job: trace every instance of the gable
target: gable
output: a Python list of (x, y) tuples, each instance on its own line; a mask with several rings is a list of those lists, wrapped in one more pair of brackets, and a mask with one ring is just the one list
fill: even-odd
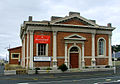
[(60, 19), (53, 20), (49, 23), (54, 24), (66, 24), (70, 25), (68, 24), (77, 25), (81, 25), (90, 26), (94, 26), (98, 27), (99, 25), (96, 24), (95, 21), (91, 20), (89, 20), (79, 15), (74, 14), (72, 15), (71, 15), (59, 18)]
[(72, 34), (72, 35), (64, 37), (64, 40), (74, 40), (85, 41), (87, 39), (84, 37), (76, 34)]
[[(79, 25), (90, 25), (77, 18), (71, 18), (73, 19), (69, 19), (62, 22), (59, 22), (59, 24), (66, 24)], [(58, 23), (57, 22), (57, 24), (58, 24)]]

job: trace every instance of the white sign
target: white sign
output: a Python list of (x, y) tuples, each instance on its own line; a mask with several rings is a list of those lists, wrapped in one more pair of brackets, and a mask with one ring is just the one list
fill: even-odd
[(51, 61), (51, 57), (47, 57), (35, 56), (34, 59), (34, 61)]

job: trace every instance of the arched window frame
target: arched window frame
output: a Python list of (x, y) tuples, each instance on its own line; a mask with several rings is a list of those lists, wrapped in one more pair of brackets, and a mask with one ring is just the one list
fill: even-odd
[[(97, 55), (100, 56), (106, 56), (106, 40), (102, 37), (100, 37), (97, 42)], [(103, 55), (100, 55), (99, 52), (99, 43), (100, 39), (103, 39), (104, 43), (103, 48), (104, 48), (103, 53)]]

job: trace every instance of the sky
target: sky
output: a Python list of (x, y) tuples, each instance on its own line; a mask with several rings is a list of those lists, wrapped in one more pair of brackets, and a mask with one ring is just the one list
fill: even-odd
[(67, 15), (71, 11), (76, 12), (80, 12), (80, 15), (88, 19), (92, 19), (96, 20), (96, 23), (100, 25), (106, 26), (108, 22), (109, 23), (112, 23), (112, 26), (117, 28), (113, 31), (112, 40), (112, 45), (115, 45), (120, 44), (119, 42), (120, 36), (120, 0), (0, 0), (0, 58), (5, 58), (8, 56), (8, 52), (7, 50), (9, 47), (10, 44), (10, 48), (16, 47), (17, 46), (21, 46), (20, 33), (20, 26), (23, 22), (28, 20), (28, 16), (33, 16), (33, 20), (37, 21), (46, 20), (50, 20), (50, 17), (53, 16), (59, 16), (63, 17)]

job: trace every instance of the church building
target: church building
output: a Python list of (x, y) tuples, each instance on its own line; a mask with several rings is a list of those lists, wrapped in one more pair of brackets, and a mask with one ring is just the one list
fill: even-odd
[(63, 64), (67, 64), (66, 65), (69, 69), (74, 68), (93, 67), (103, 67), (107, 65), (112, 66), (112, 62), (111, 43), (112, 32), (115, 28), (116, 27), (112, 27), (111, 23), (108, 23), (107, 26), (101, 26), (97, 24), (95, 20), (90, 20), (83, 17), (77, 12), (69, 12), (69, 15), (64, 17), (52, 16), (50, 21), (44, 21), (46, 20), (40, 21), (34, 21), (30, 15), (28, 21), (24, 21), (24, 22), (21, 27), (20, 32), (20, 36), (22, 44), (20, 59), (19, 59), (21, 63), (22, 67), (28, 68), (32, 69), (38, 67), (47, 67), (56, 68)]

